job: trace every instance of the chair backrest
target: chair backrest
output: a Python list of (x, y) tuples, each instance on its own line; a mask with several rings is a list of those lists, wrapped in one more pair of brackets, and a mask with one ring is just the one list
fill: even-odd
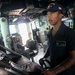
[(38, 46), (37, 41), (33, 40), (27, 40), (27, 44), (26, 42), (28, 49), (29, 47), (29, 51), (30, 57), (34, 63), (34, 58), (38, 53)]
[(29, 40), (27, 43), (27, 47), (32, 50), (34, 50), (38, 48), (37, 46), (37, 42), (34, 40)]

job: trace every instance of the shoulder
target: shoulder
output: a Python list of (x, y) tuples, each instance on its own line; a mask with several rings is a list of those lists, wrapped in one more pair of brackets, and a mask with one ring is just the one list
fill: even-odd
[(68, 27), (65, 25), (65, 35), (68, 41), (72, 40), (73, 42), (75, 39), (75, 33), (74, 29), (72, 29)]
[(68, 26), (64, 25), (65, 27), (65, 33), (69, 35), (75, 35), (75, 33), (74, 29), (69, 28)]

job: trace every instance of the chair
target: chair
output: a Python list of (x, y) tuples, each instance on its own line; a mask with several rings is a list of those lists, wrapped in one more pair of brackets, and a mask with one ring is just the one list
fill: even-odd
[(34, 61), (34, 57), (38, 54), (38, 45), (36, 41), (34, 40), (29, 40), (31, 39), (27, 40), (26, 45), (27, 49), (28, 47), (29, 49), (30, 58), (33, 60), (31, 61)]

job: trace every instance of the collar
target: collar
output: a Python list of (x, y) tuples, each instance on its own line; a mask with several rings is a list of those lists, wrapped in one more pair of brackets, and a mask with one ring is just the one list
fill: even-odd
[[(66, 26), (63, 22), (62, 23), (59, 28), (56, 34), (58, 33), (62, 34), (60, 33), (63, 33), (64, 29), (65, 31)], [(48, 36), (52, 33), (53, 27), (52, 27), (48, 33)]]

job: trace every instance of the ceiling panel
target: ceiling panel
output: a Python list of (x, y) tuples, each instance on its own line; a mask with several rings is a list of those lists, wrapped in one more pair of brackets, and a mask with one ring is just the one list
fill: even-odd
[(1, 12), (6, 15), (10, 16), (15, 15), (16, 16), (17, 15), (21, 15), (26, 17), (35, 18), (39, 16), (43, 10), (47, 7), (49, 3), (54, 2), (60, 3), (61, 4), (66, 8), (69, 6), (74, 6), (75, 2), (75, 0), (0, 0), (0, 12)]

